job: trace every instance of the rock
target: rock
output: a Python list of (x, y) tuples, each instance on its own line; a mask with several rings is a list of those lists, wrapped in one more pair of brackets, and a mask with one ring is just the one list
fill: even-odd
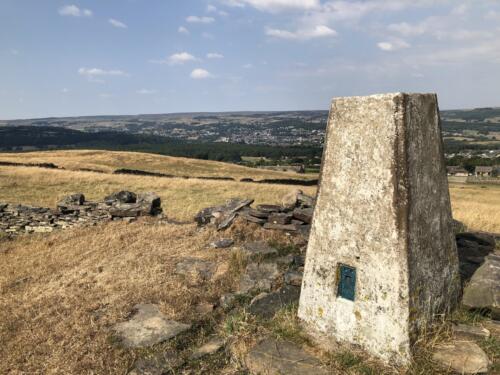
[(303, 274), (302, 272), (294, 271), (290, 271), (285, 274), (284, 279), (285, 283), (291, 285), (300, 287), (302, 283)]
[(239, 291), (243, 293), (247, 293), (253, 291), (270, 291), (276, 283), (281, 274), (276, 263), (264, 262), (266, 263), (252, 263), (248, 264), (240, 280)]
[(136, 203), (125, 203), (117, 202), (110, 208), (109, 212), (112, 217), (137, 217), (141, 215), (142, 207)]
[(495, 241), (493, 237), (487, 234), (481, 233), (460, 233), (456, 235), (457, 247), (460, 265), (460, 273), (463, 285), (471, 278), (474, 273), (481, 265), (484, 261), (484, 258), (495, 249)]
[(315, 198), (307, 195), (305, 194), (299, 194), (297, 198), (300, 206), (303, 207), (314, 207), (316, 202), (315, 203)]
[(193, 258), (188, 258), (183, 260), (176, 265), (176, 274), (184, 276), (188, 284), (193, 286), (198, 285), (210, 279), (213, 274), (215, 269), (215, 265), (213, 262), (207, 261), (201, 259)]
[(305, 223), (310, 224), (312, 220), (313, 214), (314, 209), (311, 207), (307, 208), (296, 208), (293, 212), (293, 217)]
[(298, 302), (300, 295), (300, 287), (289, 285), (287, 285), (271, 293), (262, 293), (254, 298), (251, 302), (247, 310), (251, 313), (265, 319), (271, 319), (278, 310), (292, 303)]
[(299, 204), (298, 197), (301, 195), (303, 195), (303, 191), (298, 189), (293, 191), (292, 191), (287, 194), (282, 198), (281, 202), (281, 206), (286, 210), (292, 210)]
[(288, 224), (288, 225), (269, 223), (265, 223), (263, 227), (266, 229), (274, 230), (291, 231), (293, 232), (297, 231), (299, 226), (298, 226), (295, 224)]
[(482, 327), (463, 324), (452, 325), (452, 330), (454, 337), (458, 339), (469, 340), (481, 340), (486, 339), (490, 337), (490, 332), (486, 329)]
[(264, 219), (252, 216), (247, 213), (240, 213), (239, 216), (246, 220), (246, 221), (251, 222), (262, 225), (262, 224), (266, 223), (266, 219)]
[(466, 233), (461, 233), (457, 235), (456, 236), (458, 242), (461, 238), (466, 240), (475, 242), (482, 246), (486, 246), (489, 249), (494, 249), (496, 245), (495, 238), (491, 235), (487, 233), (483, 232), (464, 232)]
[(290, 224), (292, 219), (292, 215), (287, 213), (273, 213), (269, 215), (268, 220), (269, 223), (287, 225), (285, 224)]
[(251, 208), (250, 208), (247, 213), (251, 216), (258, 218), (265, 219), (266, 219), (269, 217), (270, 213), (268, 212), (261, 211)]
[(64, 197), (58, 204), (58, 206), (74, 205), (78, 206), (79, 205), (83, 205), (85, 201), (85, 196), (81, 193), (77, 193)]
[(484, 264), (475, 272), (466, 288), (465, 286), (463, 297), (462, 304), (469, 309), (485, 309), (490, 310), (494, 319), (500, 319), (500, 253), (496, 253), (486, 257)]
[(233, 215), (243, 208), (248, 206), (253, 203), (253, 200), (247, 199), (234, 198), (227, 201), (224, 205), (211, 207), (206, 208), (197, 213), (194, 219), (200, 226), (208, 224), (216, 220), (217, 218), (217, 223), (218, 229), (223, 229), (231, 225), (236, 215)]
[(279, 212), (282, 210), (282, 207), (278, 205), (262, 204), (261, 204), (256, 207), (258, 211), (270, 214), (270, 213)]
[(448, 369), (448, 368), (461, 374), (469, 374), (484, 373), (488, 371), (489, 363), (488, 357), (480, 347), (475, 343), (468, 341), (459, 341), (451, 343), (440, 345), (435, 348), (433, 356), (433, 360)]
[(500, 340), (500, 322), (498, 321), (493, 320), (489, 320), (482, 323), (482, 326), (490, 332), (490, 336), (495, 338), (496, 340)]
[(236, 216), (236, 213), (234, 212), (229, 212), (231, 213), (227, 213), (222, 216), (217, 225), (217, 230), (222, 230), (228, 228), (233, 222)]
[(234, 244), (234, 240), (233, 240), (229, 238), (225, 238), (214, 241), (209, 245), (213, 248), (226, 248), (230, 247)]
[(214, 354), (224, 347), (225, 343), (224, 339), (220, 337), (216, 336), (211, 338), (204, 344), (193, 352), (190, 357), (191, 360), (195, 360), (205, 356)]
[(144, 348), (170, 339), (189, 329), (190, 325), (177, 322), (172, 320), (168, 320), (160, 311), (157, 305), (149, 304), (139, 304), (134, 307), (135, 312), (130, 320), (124, 322), (115, 324), (112, 328), (116, 336), (124, 347), (131, 348)]
[(294, 256), (294, 266), (297, 267), (304, 267), (305, 263), (305, 256), (303, 255), (298, 255)]
[(147, 193), (142, 193), (137, 196), (137, 203), (141, 208), (141, 215), (154, 215), (158, 214), (162, 212), (161, 205), (161, 198), (156, 194), (152, 192), (145, 192)]
[(166, 351), (168, 352), (159, 353), (151, 357), (145, 358), (141, 358), (136, 361), (132, 370), (127, 375), (161, 375), (172, 372), (175, 368), (181, 365), (180, 358), (174, 351)]
[(284, 374), (289, 375), (326, 375), (331, 373), (323, 368), (320, 361), (294, 344), (286, 341), (277, 340), (270, 338), (265, 338), (252, 348), (245, 357), (245, 364), (252, 375), (280, 375)]
[(121, 203), (136, 203), (137, 201), (137, 196), (135, 193), (128, 191), (120, 191), (111, 194), (104, 198), (104, 201), (111, 204), (117, 201)]
[(246, 243), (241, 247), (240, 251), (245, 255), (250, 258), (254, 258), (260, 256), (266, 256), (277, 255), (278, 253), (277, 249), (273, 248), (263, 241), (257, 241), (255, 242), (250, 242)]

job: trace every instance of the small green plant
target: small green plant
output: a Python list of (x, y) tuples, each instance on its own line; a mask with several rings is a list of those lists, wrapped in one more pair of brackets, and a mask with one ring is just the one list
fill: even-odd
[(335, 362), (336, 362), (344, 369), (349, 369), (358, 366), (362, 364), (362, 358), (348, 350), (344, 350), (333, 355)]
[(488, 311), (478, 310), (470, 310), (462, 308), (455, 311), (453, 313), (450, 320), (455, 323), (467, 324), (471, 324), (473, 325), (485, 320), (488, 319)]
[(275, 314), (274, 318), (267, 323), (267, 328), (271, 331), (273, 335), (280, 339), (288, 340), (300, 344), (306, 342), (307, 340), (303, 334), (297, 315), (297, 304), (291, 304), (281, 309)]

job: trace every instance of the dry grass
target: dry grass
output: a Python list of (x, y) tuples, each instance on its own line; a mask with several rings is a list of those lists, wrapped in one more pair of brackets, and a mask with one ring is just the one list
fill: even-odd
[[(210, 205), (223, 203), (226, 199), (237, 196), (252, 198), (258, 203), (269, 203), (278, 202), (282, 195), (296, 188), (292, 186), (245, 183), (229, 181), (189, 180), (178, 178), (171, 179), (139, 176), (101, 174), (97, 173), (18, 167), (0, 167), (0, 202), (21, 203), (54, 207), (57, 201), (65, 195), (81, 191), (90, 199), (101, 199), (106, 195), (114, 191), (126, 189), (139, 192), (144, 191), (154, 191), (162, 197), (164, 209), (168, 216), (182, 220), (190, 220), (197, 211)], [(500, 233), (500, 186), (489, 186), (457, 184), (451, 183), (450, 188), (454, 218), (463, 222), (472, 230), (479, 230)], [(307, 194), (315, 194), (316, 187), (301, 187)]]
[[(222, 235), (211, 230), (199, 230), (193, 225), (153, 225), (152, 221), (146, 219), (132, 224), (110, 223), (91, 228), (81, 228), (44, 235), (29, 235), (12, 241), (0, 240), (0, 373), (107, 374), (125, 374), (138, 356), (145, 355), (140, 351), (118, 349), (110, 339), (110, 325), (125, 318), (134, 304), (156, 302), (171, 319), (198, 324), (199, 329), (183, 342), (167, 343), (182, 351), (186, 346), (203, 340), (206, 334), (218, 331), (232, 338), (243, 352), (259, 335), (269, 334), (301, 343), (308, 343), (301, 335), (294, 309), (281, 311), (271, 322), (258, 322), (240, 309), (221, 322), (200, 323), (193, 306), (202, 302), (215, 302), (221, 294), (231, 289), (242, 259), (232, 259), (227, 251), (207, 250), (206, 244)], [(63, 170), (47, 170), (38, 168), (0, 167), (0, 202), (25, 203), (53, 207), (63, 195), (82, 191), (89, 199), (99, 199), (116, 190), (155, 191), (161, 196), (166, 215), (179, 220), (190, 220), (200, 208), (220, 203), (233, 196), (254, 198), (259, 203), (272, 203), (296, 187), (280, 185), (263, 185), (224, 181), (207, 181), (104, 174)], [(450, 185), (454, 216), (473, 229), (500, 232), (500, 187), (483, 187), (475, 185)], [(174, 272), (175, 264), (184, 257), (198, 257), (215, 261), (220, 266), (221, 278), (197, 287), (190, 287)], [(393, 372), (359, 353), (340, 352), (331, 357), (323, 357), (326, 363), (340, 373), (376, 374)], [(261, 239), (285, 245), (293, 244), (293, 240), (282, 233), (265, 231), (259, 227), (237, 223), (223, 234), (240, 242), (252, 239)], [(438, 373), (428, 359), (433, 346), (441, 334), (423, 342), (415, 365), (410, 374)], [(197, 364), (194, 373), (221, 373), (226, 361), (222, 359), (211, 367), (210, 361)], [(308, 194), (314, 194), (315, 187), (303, 188)], [(31, 161), (62, 163), (48, 159)], [(135, 161), (144, 167), (146, 161)]]
[(186, 158), (165, 156), (147, 153), (92, 150), (66, 150), (62, 151), (53, 151), (18, 153), (0, 153), (0, 161), (8, 161), (22, 163), (53, 163), (60, 167), (72, 170), (79, 170), (83, 168), (102, 171), (110, 173), (119, 168), (135, 169), (170, 174), (176, 176), (219, 176), (232, 177), (238, 179), (248, 177), (256, 179), (277, 178), (307, 179), (317, 177), (313, 175), (308, 175), (286, 172), (269, 171), (241, 166), (235, 164)]
[[(0, 202), (19, 203), (54, 207), (59, 199), (66, 195), (77, 192), (83, 192), (88, 199), (94, 200), (100, 199), (114, 191), (123, 190), (130, 190), (135, 192), (154, 191), (162, 198), (162, 205), (166, 214), (170, 217), (180, 220), (191, 220), (195, 213), (205, 207), (216, 204), (220, 204), (232, 197), (246, 197), (255, 199), (257, 203), (276, 202), (282, 196), (295, 188), (293, 186), (246, 183), (227, 181), (193, 180), (178, 178), (163, 178), (139, 176), (118, 175), (58, 170), (49, 170), (38, 168), (12, 167), (0, 167)], [(315, 192), (315, 187), (307, 187), (302, 189), (311, 194)]]
[(465, 223), (467, 227), (473, 230), (487, 231), (489, 232), (500, 233), (500, 185), (487, 185), (483, 186), (479, 185), (455, 184), (451, 184), (450, 187), (453, 215), (456, 219)]

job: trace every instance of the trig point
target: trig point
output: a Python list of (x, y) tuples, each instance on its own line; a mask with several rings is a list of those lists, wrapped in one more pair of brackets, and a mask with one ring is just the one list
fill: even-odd
[(452, 229), (450, 201), (443, 152), (437, 99), (435, 94), (412, 94), (397, 93), (334, 99), (330, 110), (319, 189), (306, 258), (305, 270), (298, 314), (314, 338), (328, 347), (333, 342), (345, 342), (357, 345), (384, 360), (402, 364), (407, 364), (411, 357), (411, 347), (417, 337), (440, 314), (445, 313), (455, 306), (459, 293), (458, 261), (455, 241)]

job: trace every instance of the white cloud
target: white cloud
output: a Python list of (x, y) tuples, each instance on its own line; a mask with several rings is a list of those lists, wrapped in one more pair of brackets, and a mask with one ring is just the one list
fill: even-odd
[(212, 53), (207, 53), (206, 57), (209, 59), (221, 59), (225, 57), (222, 54), (214, 52), (210, 52)]
[(107, 99), (112, 97), (112, 94), (106, 93), (101, 93), (100, 92), (99, 97), (103, 99)]
[(92, 11), (88, 9), (81, 9), (75, 5), (67, 5), (62, 7), (58, 9), (58, 11), (61, 16), (68, 16), (81, 17), (83, 16), (88, 17), (92, 16)]
[(137, 91), (137, 94), (144, 95), (149, 95), (157, 93), (157, 90), (145, 89), (141, 89)]
[(108, 21), (111, 25), (117, 28), (127, 28), (127, 25), (124, 23), (115, 19), (111, 18)]
[(177, 31), (179, 32), (177, 33), (188, 35), (190, 34), (189, 30), (185, 27), (184, 26), (180, 26)]
[(253, 64), (249, 63), (246, 64), (242, 66), (242, 67), (246, 69), (251, 69), (253, 68)]
[(191, 72), (190, 77), (193, 79), (204, 79), (211, 78), (214, 76), (206, 70), (204, 69), (198, 68), (196, 69), (195, 69)]
[(206, 11), (209, 12), (217, 12), (217, 8), (214, 5), (210, 4), (208, 5), (207, 6)]
[(103, 82), (101, 78), (105, 76), (127, 76), (129, 75), (125, 72), (121, 70), (106, 70), (98, 68), (85, 68), (83, 67), (78, 69), (78, 74), (87, 77), (90, 81), (99, 82)]
[(186, 19), (187, 22), (192, 23), (200, 23), (207, 24), (212, 23), (216, 20), (212, 17), (202, 16), (188, 16)]
[(391, 41), (385, 41), (377, 43), (378, 48), (382, 50), (383, 51), (387, 51), (389, 52), (401, 49), (409, 48), (410, 44), (403, 40), (397, 39), (395, 39)]
[(195, 61), (196, 59), (195, 57), (187, 52), (179, 52), (181, 53), (176, 53), (171, 55), (168, 59), (168, 63), (172, 65), (176, 65), (183, 64), (190, 61)]
[(175, 53), (171, 55), (167, 58), (162, 60), (150, 60), (151, 63), (163, 64), (176, 65), (181, 65), (188, 62), (193, 61), (197, 61), (198, 59), (194, 56), (187, 52), (178, 52), (180, 53)]
[(62, 90), (61, 88), (61, 93), (63, 93), (64, 94), (69, 92), (69, 89), (65, 88), (63, 88)]
[(265, 30), (266, 35), (273, 37), (282, 39), (295, 40), (307, 40), (315, 38), (329, 37), (333, 37), (337, 35), (337, 32), (329, 27), (324, 25), (318, 25), (311, 28), (296, 30), (298, 31), (291, 31), (278, 29), (268, 28)]
[(309, 10), (319, 8), (320, 4), (320, 0), (227, 0), (223, 1), (226, 5), (240, 7), (247, 5), (251, 6), (257, 9), (262, 11), (266, 11), (275, 12), (285, 10)]

